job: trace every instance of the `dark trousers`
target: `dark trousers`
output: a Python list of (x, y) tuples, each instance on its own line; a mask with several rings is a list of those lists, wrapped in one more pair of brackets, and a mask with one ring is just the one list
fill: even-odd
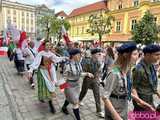
[[(34, 83), (33, 78), (35, 70), (34, 72), (33, 70), (32, 75), (30, 79), (30, 84)], [(31, 69), (29, 67), (30, 64), (26, 64), (27, 70)]]
[(24, 66), (24, 60), (15, 60), (15, 64), (18, 72), (24, 72), (25, 71)]
[(94, 97), (96, 105), (97, 112), (101, 112), (101, 105), (100, 96), (99, 85), (97, 81), (95, 80), (91, 80), (86, 77), (85, 77), (83, 81), (82, 88), (80, 93), (79, 100), (82, 101), (82, 100), (85, 96), (89, 88), (93, 90)]

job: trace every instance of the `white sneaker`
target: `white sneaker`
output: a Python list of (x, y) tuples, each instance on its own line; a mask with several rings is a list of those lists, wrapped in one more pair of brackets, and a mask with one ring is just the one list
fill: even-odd
[(104, 118), (105, 114), (104, 116), (104, 112), (97, 112), (97, 114), (96, 115), (101, 118)]
[(81, 106), (84, 106), (84, 103), (83, 102), (79, 102), (80, 107)]
[(35, 88), (35, 84), (33, 82), (31, 85), (32, 90), (33, 89)]

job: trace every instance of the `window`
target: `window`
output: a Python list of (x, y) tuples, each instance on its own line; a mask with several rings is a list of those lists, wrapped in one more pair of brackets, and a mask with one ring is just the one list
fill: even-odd
[(24, 12), (22, 12), (22, 16), (24, 16)]
[(29, 19), (26, 19), (26, 23), (29, 24)]
[(14, 9), (13, 14), (16, 15), (16, 10), (15, 11)]
[(120, 32), (121, 30), (121, 23), (122, 22), (118, 21), (116, 23), (116, 32)]
[(23, 17), (22, 19), (22, 23), (26, 22), (25, 21)]
[(135, 7), (139, 5), (139, 0), (134, 0), (133, 3), (134, 8)]
[(31, 23), (33, 26), (33, 19), (31, 19)]
[(136, 25), (137, 21), (136, 19), (133, 19), (131, 23), (131, 29), (132, 31), (135, 27), (135, 23)]
[(77, 35), (79, 35), (79, 28), (77, 26)]
[(82, 34), (84, 34), (84, 27), (82, 27)]
[(7, 10), (7, 13), (10, 14), (10, 10)]
[(16, 17), (13, 17), (13, 22), (16, 23)]
[(27, 13), (27, 17), (29, 17), (29, 13)]
[(31, 32), (34, 32), (34, 28), (32, 26), (31, 28)]
[(157, 17), (154, 17), (154, 21), (156, 24), (157, 20)]
[(118, 9), (122, 9), (122, 3), (118, 5)]

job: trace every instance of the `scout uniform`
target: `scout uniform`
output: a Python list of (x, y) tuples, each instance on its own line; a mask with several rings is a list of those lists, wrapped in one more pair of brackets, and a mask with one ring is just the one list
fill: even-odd
[[(156, 71), (153, 64), (151, 63), (152, 64), (146, 63), (146, 62), (143, 58), (136, 66), (133, 70), (132, 74), (133, 82), (133, 86), (136, 90), (140, 98), (154, 107), (155, 107), (153, 101), (153, 94), (156, 94), (157, 92), (158, 79), (156, 73)], [(143, 50), (144, 54), (147, 53), (152, 53), (160, 51), (160, 46), (156, 45), (150, 45), (146, 46)], [(133, 102), (134, 106), (134, 110), (137, 111), (144, 111), (145, 109), (140, 106), (134, 101)]]
[[(79, 109), (79, 105), (77, 108), (77, 104), (79, 104), (79, 98), (80, 86), (80, 82), (79, 80), (81, 76), (85, 75), (87, 75), (82, 73), (82, 69), (80, 63), (77, 61), (72, 60), (70, 61), (66, 64), (63, 76), (66, 81), (66, 82), (68, 85), (68, 87), (66, 87), (64, 92), (66, 97), (66, 99), (64, 103), (62, 108), (62, 112), (66, 114), (69, 114), (67, 108), (67, 107), (70, 102), (73, 106), (73, 111), (75, 116), (77, 120), (80, 120)], [(72, 49), (69, 51), (70, 57), (76, 55), (76, 54), (80, 54), (82, 52), (78, 49)], [(75, 107), (76, 105), (76, 109)]]
[[(102, 95), (101, 93), (102, 97), (103, 97), (110, 100), (113, 106), (118, 113), (121, 117), (123, 120), (127, 120), (128, 106), (128, 97), (130, 93), (132, 87), (128, 86), (128, 82), (127, 73), (126, 75), (122, 74), (121, 68), (117, 66), (115, 66), (109, 70), (107, 75), (104, 81), (104, 88), (101, 87)], [(128, 44), (124, 44), (117, 49), (117, 50), (119, 54), (128, 53), (134, 51), (136, 49), (136, 45), (131, 43), (126, 43)], [(113, 120), (113, 119), (112, 115), (109, 110), (105, 107), (105, 120)]]
[[(101, 108), (100, 95), (99, 88), (99, 84), (100, 80), (99, 82), (100, 75), (102, 70), (100, 69), (102, 68), (100, 62), (97, 60), (91, 57), (92, 58), (87, 58), (85, 62), (82, 65), (83, 71), (92, 73), (93, 75), (94, 73), (94, 78), (90, 78), (86, 76), (83, 81), (82, 88), (79, 99), (81, 102), (82, 100), (85, 96), (89, 88), (93, 90), (94, 97), (96, 105), (97, 113), (98, 113), (97, 115), (102, 111)], [(96, 48), (91, 50), (91, 54), (93, 55), (97, 53), (100, 53), (101, 51), (101, 49)], [(98, 115), (103, 117), (105, 116), (103, 115)]]

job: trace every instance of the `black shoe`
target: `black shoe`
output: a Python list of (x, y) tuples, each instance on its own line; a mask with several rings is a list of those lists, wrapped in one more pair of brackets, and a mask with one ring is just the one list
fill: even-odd
[(49, 101), (50, 112), (54, 114), (55, 112), (56, 114), (56, 111), (52, 103), (52, 101)]
[(38, 100), (42, 103), (45, 103), (45, 101), (43, 100)]
[(63, 106), (61, 110), (64, 114), (68, 115), (69, 113), (67, 109), (68, 108), (63, 108)]

